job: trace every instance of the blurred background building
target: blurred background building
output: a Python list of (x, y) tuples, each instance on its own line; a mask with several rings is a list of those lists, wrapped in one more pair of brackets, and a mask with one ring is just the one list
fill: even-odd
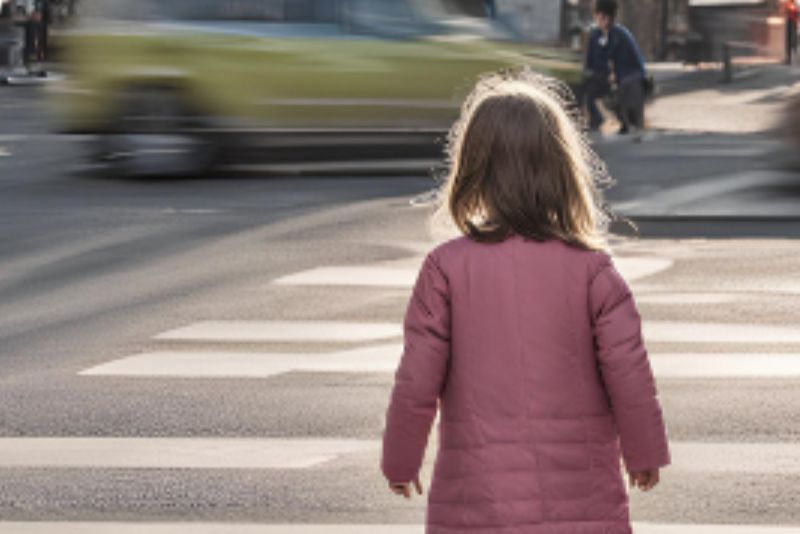
[[(620, 0), (620, 21), (634, 33), (648, 59), (682, 60), (692, 62), (722, 60), (724, 42), (750, 42), (762, 48), (761, 52), (773, 52), (780, 56), (784, 44), (785, 28), (780, 6), (785, 0)], [(495, 16), (517, 32), (523, 41), (553, 44), (567, 44), (576, 49), (581, 48), (592, 18), (592, 0), (441, 0), (450, 10), (476, 16)], [(284, 21), (333, 20), (344, 6), (358, 6), (359, 0), (193, 0), (189, 2), (174, 2), (174, 9), (189, 9), (195, 18), (198, 13), (208, 13), (209, 19), (218, 19), (223, 16), (233, 19), (244, 18), (280, 20)], [(76, 12), (76, 4), (118, 4), (125, 10), (146, 9), (147, 2), (134, 2), (123, 0), (48, 0), (54, 9), (54, 19), (63, 19)], [(33, 0), (0, 0), (24, 10)], [(384, 0), (378, 2), (387, 13), (399, 8), (399, 3)], [(423, 5), (426, 0), (415, 0)]]
[[(30, 25), (33, 12), (46, 12), (44, 27), (60, 28), (81, 15), (92, 15), (95, 9), (125, 19), (146, 18), (154, 13), (167, 13), (171, 18), (216, 21), (256, 21), (333, 23), (341, 18), (343, 11), (368, 13), (367, 18), (381, 17), (387, 20), (403, 20), (403, 10), (434, 4), (448, 12), (477, 17), (493, 18), (516, 34), (516, 40), (550, 46), (569, 47), (578, 53), (585, 49), (585, 42), (592, 20), (592, 0), (411, 0), (404, 2), (389, 0), (175, 0), (170, 2), (117, 0), (0, 0), (0, 68), (8, 71), (21, 64), (29, 46), (26, 25)], [(785, 14), (787, 2), (797, 6), (797, 0), (620, 0), (619, 20), (634, 33), (647, 60), (678, 61), (693, 64), (704, 62), (730, 62), (731, 55), (778, 60), (789, 57), (790, 40), (796, 41), (796, 31)], [(49, 60), (58, 59), (57, 42), (50, 44)], [(390, 23), (395, 27), (402, 33), (402, 25)]]

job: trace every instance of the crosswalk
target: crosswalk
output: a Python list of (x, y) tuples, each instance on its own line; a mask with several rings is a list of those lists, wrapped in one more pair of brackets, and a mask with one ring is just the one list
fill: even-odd
[[(288, 373), (392, 373), (403, 350), (401, 323), (337, 321), (206, 320), (172, 327), (155, 335), (150, 342), (163, 347), (102, 362), (77, 372), (87, 380), (105, 377), (167, 379), (269, 379)], [(0, 468), (143, 469), (203, 469), (294, 470), (315, 469), (344, 458), (361, 457), (376, 465), (380, 442), (376, 439), (268, 436), (259, 438), (149, 437), (40, 437), (0, 438)], [(261, 533), (300, 534), (333, 533), (422, 534), (421, 525), (332, 525), (200, 523), (4, 522), (0, 519), (0, 534), (134, 532), (146, 534)], [(800, 448), (792, 444), (765, 442), (729, 443), (676, 440), (672, 441), (674, 472), (700, 475), (741, 474), (800, 476)], [(653, 370), (659, 379), (697, 379), (800, 378), (800, 354), (788, 352), (742, 352), (734, 350), (725, 353), (652, 351)], [(647, 342), (685, 345), (698, 348), (708, 343), (773, 345), (800, 344), (800, 328), (792, 325), (759, 325), (648, 320), (643, 325)], [(312, 286), (381, 288), (408, 290), (414, 282), (421, 255), (398, 263), (355, 266), (323, 266), (274, 279), (273, 286)], [(663, 524), (636, 522), (635, 532), (642, 534), (800, 534), (799, 526)], [(735, 292), (666, 292), (661, 288), (654, 292), (642, 291), (640, 301), (651, 306), (727, 303), (743, 297)], [(630, 283), (670, 270), (675, 263), (673, 259), (656, 257), (624, 257), (614, 261)], [(263, 350), (270, 343), (283, 343), (280, 351)]]

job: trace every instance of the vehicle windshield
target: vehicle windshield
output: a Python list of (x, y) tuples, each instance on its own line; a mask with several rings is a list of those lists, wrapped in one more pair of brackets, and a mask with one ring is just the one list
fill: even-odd
[(485, 6), (484, 0), (339, 0), (340, 4), (339, 16), (342, 23), (352, 33), (372, 33), (391, 37), (438, 36), (514, 40), (520, 37), (512, 28), (496, 18), (489, 18)]
[(165, 1), (151, 0), (81, 0), (80, 13), (83, 17), (119, 20), (213, 21), (283, 22), (287, 21), (310, 22), (335, 22), (337, 0), (293, 0), (289, 2), (282, 0), (169, 0)]
[(436, 32), (442, 34), (472, 36), (496, 39), (502, 39), (513, 40), (521, 37), (502, 17), (489, 18), (486, 8), (486, 2), (482, 0), (408, 0), (413, 4), (416, 11), (421, 13), (437, 27)]

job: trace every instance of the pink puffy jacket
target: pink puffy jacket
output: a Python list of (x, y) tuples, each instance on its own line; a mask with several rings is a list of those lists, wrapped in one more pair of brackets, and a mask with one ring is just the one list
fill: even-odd
[(643, 344), (640, 317), (629, 289), (606, 252), (580, 250), (556, 239), (539, 242), (514, 234), (501, 243), (480, 243), (463, 236), (441, 244), (428, 253), (420, 269), (404, 318), (404, 350), (395, 377), (383, 434), (382, 472), (389, 481), (408, 482), (418, 475), (437, 408), (441, 408), (438, 429), (439, 445), (427, 498), (426, 534), (631, 534), (628, 497), (621, 459), (629, 470), (656, 468), (671, 463), (667, 437), (647, 352)]

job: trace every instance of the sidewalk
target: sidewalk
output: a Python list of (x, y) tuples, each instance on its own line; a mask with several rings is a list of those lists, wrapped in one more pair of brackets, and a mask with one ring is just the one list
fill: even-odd
[(674, 64), (656, 64), (650, 67), (661, 92), (647, 109), (647, 120), (651, 128), (662, 130), (673, 130), (693, 132), (746, 133), (766, 132), (771, 129), (779, 118), (786, 98), (792, 91), (800, 90), (800, 65), (785, 66), (772, 64), (752, 68), (745, 75), (725, 84), (718, 67), (692, 68)]
[(711, 67), (691, 68), (676, 64), (655, 64), (650, 67), (660, 92), (647, 109), (649, 132), (643, 144), (631, 143), (629, 139), (610, 136), (598, 141), (597, 146), (622, 190), (610, 194), (613, 210), (630, 218), (755, 218), (800, 219), (800, 159), (795, 148), (785, 143), (773, 132), (785, 112), (790, 95), (800, 92), (800, 65), (766, 65), (754, 67), (743, 77), (724, 84), (720, 69)]

